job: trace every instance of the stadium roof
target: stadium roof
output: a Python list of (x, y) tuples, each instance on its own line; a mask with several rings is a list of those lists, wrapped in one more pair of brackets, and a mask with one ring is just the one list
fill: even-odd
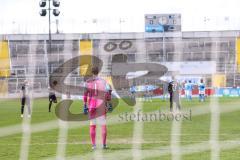
[[(134, 39), (155, 38), (167, 37), (186, 38), (212, 38), (217, 37), (215, 38), (224, 37), (240, 37), (240, 31), (204, 31), (202, 32), (178, 32), (158, 33), (98, 33), (80, 34), (82, 33), (74, 34), (52, 34), (52, 40), (59, 40), (63, 39), (65, 40), (84, 39)], [(10, 34), (6, 35), (0, 35), (0, 40), (48, 40), (49, 36), (48, 34)]]

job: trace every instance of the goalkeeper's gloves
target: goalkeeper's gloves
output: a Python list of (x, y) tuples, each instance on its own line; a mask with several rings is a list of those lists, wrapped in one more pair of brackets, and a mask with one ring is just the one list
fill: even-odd
[(107, 110), (108, 112), (112, 112), (113, 110), (112, 104), (111, 103), (107, 103)]
[(86, 104), (84, 104), (84, 110), (83, 110), (85, 115), (89, 114), (88, 113), (88, 108)]

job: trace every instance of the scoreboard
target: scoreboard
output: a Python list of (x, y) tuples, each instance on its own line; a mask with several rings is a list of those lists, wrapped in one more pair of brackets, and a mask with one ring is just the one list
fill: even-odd
[(181, 31), (181, 14), (146, 14), (145, 17), (145, 32), (177, 32)]

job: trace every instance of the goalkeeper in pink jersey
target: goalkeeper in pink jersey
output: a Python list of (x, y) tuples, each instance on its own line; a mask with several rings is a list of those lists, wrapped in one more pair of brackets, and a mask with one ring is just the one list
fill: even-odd
[(104, 79), (101, 79), (98, 75), (99, 71), (98, 67), (94, 67), (93, 66), (92, 71), (93, 76), (89, 79), (86, 81), (85, 86), (84, 97), (83, 95), (84, 103), (84, 113), (89, 115), (90, 123), (90, 134), (92, 145), (92, 149), (96, 149), (96, 125), (99, 124), (101, 125), (102, 139), (102, 141), (103, 149), (107, 149), (106, 140), (107, 135), (106, 118), (106, 114), (108, 111), (112, 112), (112, 106), (110, 102), (111, 100), (111, 88)]

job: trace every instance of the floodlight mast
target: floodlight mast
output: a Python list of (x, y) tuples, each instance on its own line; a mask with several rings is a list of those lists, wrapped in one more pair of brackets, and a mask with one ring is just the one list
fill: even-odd
[[(52, 43), (51, 28), (51, 10), (53, 10), (53, 12), (52, 14), (57, 17), (58, 15), (59, 17), (60, 11), (57, 9), (60, 5), (60, 1), (58, 0), (41, 0), (39, 3), (39, 6), (42, 8), (40, 12), (40, 16), (46, 16), (47, 14), (47, 10), (48, 12), (48, 18), (49, 34), (49, 48), (48, 53), (51, 54), (51, 50), (52, 46), (51, 48)], [(56, 8), (52, 9), (51, 7), (51, 1), (52, 1), (53, 8), (54, 7)], [(48, 6), (46, 9), (47, 2), (48, 1)]]
[[(57, 9), (60, 5), (60, 1), (58, 0), (44, 0), (40, 0), (39, 5), (41, 9), (40, 13), (40, 17), (41, 16), (43, 17), (47, 15), (47, 10), (48, 12), (48, 20), (49, 34), (48, 47), (47, 45), (45, 53), (44, 58), (46, 61), (47, 76), (49, 79), (49, 75), (51, 71), (49, 73), (49, 66), (48, 55), (46, 54), (51, 54), (52, 50), (52, 43), (51, 26), (51, 10), (53, 10), (53, 12), (52, 14), (57, 17), (58, 15), (59, 17), (60, 11)], [(52, 1), (53, 9), (51, 7), (51, 1)], [(48, 7), (47, 5), (47, 1), (48, 1)], [(58, 34), (58, 31), (57, 32)], [(49, 83), (49, 80), (48, 81)]]

